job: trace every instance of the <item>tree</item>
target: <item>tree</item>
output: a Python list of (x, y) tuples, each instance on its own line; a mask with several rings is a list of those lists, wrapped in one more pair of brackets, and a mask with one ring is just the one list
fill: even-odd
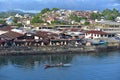
[(113, 10), (107, 9), (103, 10), (102, 15), (103, 13), (103, 15), (106, 19), (107, 20), (115, 20), (116, 17), (120, 15), (119, 11), (118, 10), (114, 8)]
[(52, 11), (56, 11), (60, 9), (57, 8), (53, 8)]
[(24, 25), (22, 23), (18, 23), (17, 22), (16, 26), (20, 27)]
[(43, 14), (49, 12), (51, 10), (48, 8), (43, 9), (40, 13)]
[(114, 8), (112, 12), (112, 14), (114, 17), (115, 19), (118, 15), (119, 17), (119, 11), (118, 10)]
[(93, 13), (90, 15), (90, 19), (95, 20), (95, 19), (99, 19), (103, 16), (101, 14), (97, 13)]
[(18, 18), (16, 17), (14, 17), (13, 20), (14, 23), (17, 23), (18, 22)]
[(113, 20), (114, 21), (115, 20), (115, 16), (111, 15), (109, 16), (107, 16), (107, 20)]
[(60, 24), (65, 25), (68, 23), (64, 21), (61, 21)]
[(114, 14), (118, 14), (119, 12), (115, 7), (112, 12)]
[(0, 20), (0, 24), (6, 24), (6, 21), (4, 20)]
[(77, 22), (81, 22), (79, 21), (83, 18), (76, 16), (78, 15), (73, 14), (71, 16), (70, 14), (70, 19), (76, 21)]
[(57, 20), (55, 20), (50, 23), (54, 24), (58, 24), (61, 23)]
[(106, 15), (110, 15), (112, 12), (112, 10), (108, 9), (104, 9), (106, 10), (103, 10), (102, 14), (105, 16)]
[(34, 23), (43, 23), (44, 21), (43, 20), (38, 17), (40, 16), (35, 16), (32, 20), (31, 22)]
[(90, 21), (89, 23), (88, 21), (83, 24), (85, 25), (90, 25)]

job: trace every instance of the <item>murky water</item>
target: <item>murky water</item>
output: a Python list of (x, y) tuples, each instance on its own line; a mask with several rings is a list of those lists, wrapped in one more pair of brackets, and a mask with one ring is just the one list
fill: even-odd
[[(0, 57), (0, 80), (120, 80), (120, 52), (118, 51), (114, 52), (108, 52), (100, 53), (82, 54), (75, 54), (57, 55), (50, 55), (24, 56), (14, 56)], [(68, 67), (57, 67), (49, 68), (45, 69), (45, 64), (57, 64), (61, 62), (64, 63), (68, 63), (72, 65)]]

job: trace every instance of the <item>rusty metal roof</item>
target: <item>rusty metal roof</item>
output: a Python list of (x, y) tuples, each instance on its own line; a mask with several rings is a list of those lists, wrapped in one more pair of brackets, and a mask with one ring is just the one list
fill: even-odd
[(10, 31), (1, 35), (0, 36), (0, 37), (4, 38), (8, 40), (11, 40), (22, 36), (24, 35), (16, 32)]

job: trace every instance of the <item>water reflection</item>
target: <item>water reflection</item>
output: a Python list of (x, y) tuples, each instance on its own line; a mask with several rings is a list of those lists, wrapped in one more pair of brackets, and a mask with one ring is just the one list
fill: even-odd
[(113, 54), (113, 52), (108, 52), (110, 53), (106, 52), (102, 53), (104, 52), (101, 53), (93, 53), (79, 54), (68, 54), (54, 55), (44, 55), (30, 56), (10, 56), (4, 57), (6, 56), (0, 56), (0, 68), (7, 65), (15, 65), (13, 66), (29, 69), (33, 69), (34, 67), (46, 64), (57, 64), (61, 62), (64, 63), (71, 63), (73, 58), (76, 56), (78, 57), (79, 56), (81, 57), (86, 56), (84, 57), (88, 56), (86, 57), (91, 57), (99, 59), (108, 57), (116, 55), (115, 56), (118, 54), (119, 57), (120, 55), (118, 51), (116, 51), (116, 54)]
[(2, 67), (6, 65), (13, 65), (17, 67), (20, 67), (28, 69), (28, 68), (31, 69), (35, 67), (33, 66), (39, 66), (45, 64), (56, 64), (61, 62), (64, 63), (70, 63), (71, 62), (73, 57), (75, 56), (73, 55), (39, 55), (35, 56), (6, 56), (8, 57), (1, 56), (0, 59), (0, 67)]

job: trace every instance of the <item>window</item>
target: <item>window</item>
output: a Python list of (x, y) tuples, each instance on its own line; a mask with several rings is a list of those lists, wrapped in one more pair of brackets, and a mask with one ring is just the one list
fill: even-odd
[(96, 36), (99, 37), (99, 34)]
[(107, 35), (104, 36), (107, 37)]
[(114, 37), (114, 34), (111, 36)]
[(101, 34), (101, 37), (103, 37), (103, 34)]

